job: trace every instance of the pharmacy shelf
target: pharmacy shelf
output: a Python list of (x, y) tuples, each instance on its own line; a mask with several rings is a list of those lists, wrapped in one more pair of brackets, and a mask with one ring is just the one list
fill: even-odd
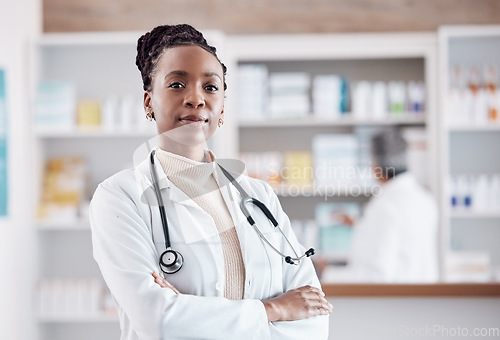
[(103, 45), (107, 46), (112, 45), (125, 45), (134, 46), (138, 39), (145, 32), (135, 31), (137, 32), (131, 31), (127, 32), (116, 32), (112, 34), (108, 32), (90, 32), (62, 33), (46, 33), (35, 42), (36, 45), (43, 46), (78, 46), (99, 45)]
[(500, 123), (499, 125), (495, 125), (491, 124), (487, 125), (483, 125), (453, 125), (449, 127), (449, 131), (452, 132), (479, 132), (492, 131), (496, 131), (500, 132)]
[[(450, 89), (453, 84), (450, 75), (451, 68), (458, 65), (466, 69), (473, 66), (481, 68), (488, 64), (499, 66), (498, 62), (500, 54), (500, 26), (449, 26), (439, 28), (439, 83), (440, 111), (438, 116), (440, 120), (439, 145), (440, 157), (439, 178), (445, 179), (458, 174), (468, 174), (472, 175), (500, 173), (500, 164), (498, 160), (498, 132), (500, 132), (500, 123), (486, 121), (480, 122), (472, 120), (468, 122), (453, 120), (456, 116), (449, 94)], [(445, 278), (447, 269), (446, 265), (450, 252), (475, 251), (490, 255), (490, 264), (491, 270), (500, 264), (500, 255), (498, 244), (500, 233), (500, 209), (492, 210), (456, 209), (450, 208), (450, 189), (447, 182), (442, 180), (439, 199), (441, 216), (440, 237), (441, 273)], [(467, 113), (472, 117), (472, 112)]]
[(41, 222), (36, 225), (36, 229), (40, 231), (90, 231), (90, 226), (89, 221), (76, 221), (78, 222), (68, 223), (49, 223)]
[(35, 136), (39, 138), (67, 138), (71, 139), (78, 138), (130, 138), (128, 137), (137, 138), (147, 138), (155, 136), (155, 132), (149, 131), (109, 131), (98, 129), (74, 129), (70, 130), (35, 130)]
[(450, 215), (451, 218), (461, 219), (490, 218), (500, 218), (500, 210), (495, 210), (491, 209), (493, 210), (451, 210)]
[(310, 114), (305, 117), (295, 118), (282, 118), (280, 119), (274, 118), (263, 120), (259, 120), (239, 121), (239, 127), (242, 128), (280, 127), (319, 127), (352, 126), (381, 126), (404, 125), (416, 125), (418, 126), (426, 124), (426, 114), (422, 113), (416, 114), (406, 113), (396, 114), (386, 114), (387, 118), (378, 120), (371, 119), (359, 119), (353, 118), (351, 114), (347, 113), (342, 118), (327, 118), (315, 117)]
[(118, 322), (118, 316), (115, 314), (108, 314), (102, 313), (100, 314), (91, 314), (87, 315), (83, 314), (79, 315), (64, 314), (46, 315), (38, 315), (38, 321), (42, 323), (97, 323)]
[[(228, 37), (229, 55), (228, 69), (238, 70), (239, 65), (254, 64), (264, 64), (269, 74), (292, 72), (303, 72), (309, 74), (312, 80), (317, 75), (337, 74), (345, 78), (350, 85), (363, 80), (370, 82), (381, 81), (387, 83), (391, 81), (419, 81), (425, 83), (425, 112), (384, 113), (383, 118), (374, 118), (370, 113), (358, 118), (354, 112), (346, 112), (335, 118), (312, 114), (313, 105), (292, 117), (280, 118), (265, 112), (245, 113), (238, 101), (244, 98), (232, 93), (227, 102), (228, 112), (234, 113), (234, 121), (228, 115), (228, 124), (223, 128), (233, 128), (231, 135), (235, 137), (231, 144), (237, 158), (239, 154), (264, 153), (270, 151), (284, 154), (289, 151), (308, 152), (314, 157), (313, 143), (315, 136), (333, 134), (350, 134), (362, 138), (377, 130), (388, 127), (407, 128), (409, 133), (416, 129), (426, 140), (418, 146), (428, 151), (426, 162), (420, 162), (426, 181), (432, 192), (438, 194), (437, 165), (438, 161), (437, 152), (437, 38), (436, 34), (316, 34), (294, 35), (245, 35)], [(283, 186), (275, 190), (290, 217), (299, 220), (313, 220), (316, 215), (315, 209), (321, 201), (331, 198), (332, 202), (354, 202), (363, 206), (372, 195), (358, 194), (357, 187), (328, 190), (302, 190)], [(246, 87), (238, 88), (237, 72), (228, 73), (228, 84), (235, 84), (237, 91)], [(309, 103), (314, 105), (314, 82), (309, 87)], [(361, 188), (362, 192), (372, 192), (371, 188)], [(271, 110), (270, 104), (265, 110)]]

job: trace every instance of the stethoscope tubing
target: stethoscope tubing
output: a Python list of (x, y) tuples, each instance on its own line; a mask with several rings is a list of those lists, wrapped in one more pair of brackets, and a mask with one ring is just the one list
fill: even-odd
[(165, 242), (165, 246), (167, 250), (171, 249), (171, 245), (169, 233), (168, 229), (168, 225), (164, 203), (159, 186), (158, 176), (157, 175), (156, 170), (154, 166), (154, 160), (155, 150), (153, 150), (150, 155), (150, 171), (152, 175), (153, 183), (153, 187), (155, 194), (159, 207), (160, 217), (162, 221), (162, 225), (164, 233)]
[[(252, 226), (259, 236), (268, 246), (285, 259), (286, 262), (292, 264), (299, 264), (303, 258), (313, 255), (314, 251), (311, 247), (304, 255), (300, 256), (298, 254), (288, 238), (279, 226), (279, 224), (271, 212), (264, 203), (250, 196), (229, 172), (219, 164), (217, 164), (226, 177), (230, 180), (241, 196), (240, 207), (241, 210), (247, 219), (248, 223)], [(287, 256), (275, 247), (264, 235), (257, 226), (255, 221), (246, 207), (247, 203), (251, 203), (259, 208), (264, 214), (272, 225), (277, 228), (293, 252), (296, 257)]]

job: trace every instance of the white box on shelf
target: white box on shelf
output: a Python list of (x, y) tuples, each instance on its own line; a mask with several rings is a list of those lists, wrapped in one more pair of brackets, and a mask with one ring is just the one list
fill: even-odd
[(38, 84), (34, 107), (34, 125), (37, 130), (44, 130), (48, 129), (53, 130), (70, 130), (75, 127), (76, 99), (76, 88), (73, 83), (65, 81), (45, 80)]
[(490, 254), (486, 252), (476, 251), (454, 251), (448, 253), (445, 265), (445, 280), (449, 282), (486, 282), (491, 280), (490, 263)]
[(244, 64), (238, 66), (237, 74), (238, 72), (238, 113), (240, 120), (257, 120), (262, 119), (267, 111), (268, 83), (268, 70), (266, 65), (262, 64)]
[(271, 73), (269, 79), (269, 89), (270, 93), (269, 104), (269, 110), (272, 116), (275, 117), (281, 118), (306, 116), (310, 111), (310, 101), (309, 97), (310, 83), (310, 74), (303, 72), (281, 72), (279, 73)]
[(339, 118), (342, 113), (346, 111), (346, 83), (344, 79), (337, 75), (322, 74), (314, 77), (313, 82), (312, 96), (313, 104), (313, 113), (315, 117), (334, 118), (332, 119)]
[(314, 163), (314, 171), (315, 175), (314, 182), (315, 188), (321, 190), (325, 188), (344, 186), (348, 189), (352, 185), (357, 184), (359, 179), (358, 164), (358, 152), (359, 148), (357, 138), (351, 134), (319, 134), (314, 136), (312, 144)]

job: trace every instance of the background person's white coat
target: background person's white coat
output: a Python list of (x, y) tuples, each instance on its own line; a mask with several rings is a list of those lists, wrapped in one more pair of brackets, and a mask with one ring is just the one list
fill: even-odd
[(436, 282), (438, 277), (437, 260), (437, 231), (438, 219), (436, 202), (433, 198), (417, 181), (411, 173), (405, 172), (388, 181), (382, 188), (381, 193), (373, 198), (367, 205), (362, 218), (354, 226), (353, 242), (347, 267), (343, 268), (328, 267), (323, 273), (322, 280), (326, 282), (370, 282), (401, 283)]

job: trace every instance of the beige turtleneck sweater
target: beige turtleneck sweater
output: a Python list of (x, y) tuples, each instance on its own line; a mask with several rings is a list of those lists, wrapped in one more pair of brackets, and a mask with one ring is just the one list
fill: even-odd
[(213, 218), (220, 237), (224, 260), (225, 276), (224, 297), (234, 300), (243, 299), (245, 276), (245, 270), (239, 241), (237, 233), (229, 211), (221, 194), (217, 183), (213, 175), (213, 164), (209, 163), (201, 163), (160, 149), (156, 149), (156, 155), (160, 164), (168, 179), (188, 196)]

